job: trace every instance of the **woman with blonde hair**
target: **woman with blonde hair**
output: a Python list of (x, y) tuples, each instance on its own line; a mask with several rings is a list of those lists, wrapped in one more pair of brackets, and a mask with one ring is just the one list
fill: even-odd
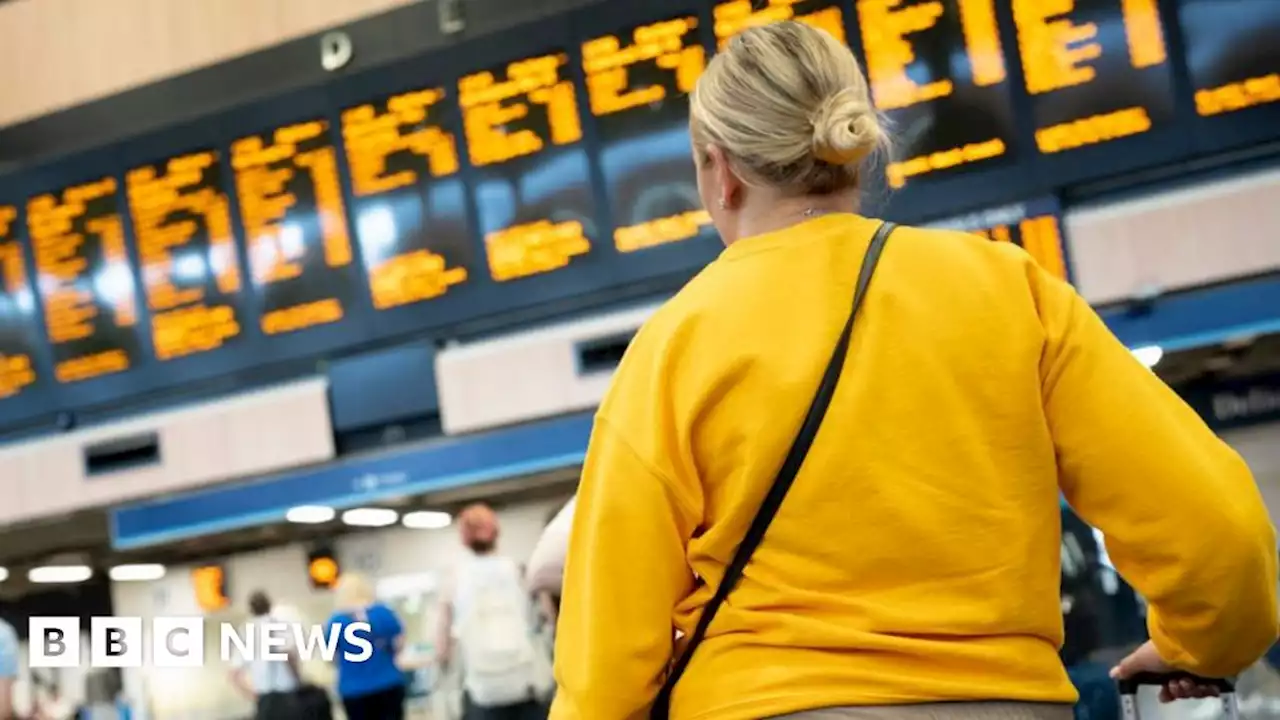
[[(404, 718), (405, 688), (404, 676), (396, 664), (396, 658), (404, 642), (403, 627), (392, 609), (377, 600), (373, 587), (364, 576), (356, 574), (342, 574), (334, 589), (335, 612), (329, 621), (331, 626), (336, 626), (340, 638), (336, 654), (338, 689), (348, 720), (398, 720)], [(359, 661), (347, 660), (348, 655), (360, 656), (365, 649), (348, 642), (340, 630), (351, 623), (368, 623), (369, 632), (361, 635), (372, 644), (372, 656)]]
[[(691, 96), (691, 134), (699, 191), (727, 249), (637, 333), (596, 416), (570, 539), (556, 653), (558, 687), (553, 720), (631, 720), (646, 714), (688, 720), (951, 718), (1070, 719), (1076, 695), (1057, 653), (1063, 633), (1058, 588), (1060, 497), (1106, 535), (1113, 564), (1149, 601), (1151, 640), (1112, 671), (1119, 677), (1177, 669), (1208, 676), (1229, 676), (1252, 664), (1277, 637), (1275, 532), (1247, 466), (1179, 398), (1129, 353), (1073, 288), (1043, 270), (1020, 248), (954, 232), (898, 227), (855, 213), (866, 160), (888, 141), (851, 50), (822, 31), (792, 21), (745, 30), (711, 61)], [(1213, 694), (1211, 685), (1182, 677), (1164, 685), (1165, 699)]]

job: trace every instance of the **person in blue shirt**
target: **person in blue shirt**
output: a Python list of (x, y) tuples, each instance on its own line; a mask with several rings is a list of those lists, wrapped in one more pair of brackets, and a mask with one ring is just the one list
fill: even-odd
[(367, 649), (350, 642), (340, 634), (335, 660), (338, 677), (338, 689), (348, 720), (403, 720), (406, 690), (404, 675), (397, 666), (396, 659), (405, 639), (400, 621), (389, 607), (376, 601), (374, 593), (367, 580), (357, 575), (343, 575), (334, 590), (336, 611), (330, 620), (330, 626), (338, 626), (338, 633), (350, 623), (369, 623), (370, 631), (359, 635), (372, 643), (372, 654), (360, 661), (346, 659), (348, 655), (361, 656)]
[(0, 720), (12, 720), (15, 716), (13, 705), (13, 687), (18, 677), (20, 657), (20, 647), (17, 634), (13, 627), (7, 622), (0, 620)]

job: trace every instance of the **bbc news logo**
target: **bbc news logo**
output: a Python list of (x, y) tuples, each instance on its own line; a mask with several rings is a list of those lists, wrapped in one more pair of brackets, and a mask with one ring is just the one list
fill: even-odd
[[(89, 624), (88, 643), (89, 666), (123, 668), (147, 666), (165, 668), (200, 667), (206, 662), (206, 621), (199, 617), (159, 617), (146, 621), (139, 617), (92, 617)], [(292, 651), (302, 662), (317, 659), (332, 663), (339, 654), (340, 641), (351, 647), (340, 654), (345, 661), (358, 663), (367, 661), (374, 654), (370, 624), (361, 622), (330, 626), (292, 622), (269, 621), (242, 624), (222, 623), (218, 625), (218, 656), (223, 663), (236, 665), (257, 660), (286, 661)], [(28, 665), (34, 668), (65, 668), (83, 666), (81, 620), (75, 617), (31, 617), (29, 623)]]

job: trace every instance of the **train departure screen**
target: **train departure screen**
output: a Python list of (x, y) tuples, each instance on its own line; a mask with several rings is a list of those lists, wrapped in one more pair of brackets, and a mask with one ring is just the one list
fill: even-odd
[(1213, 116), (1280, 101), (1280, 3), (1275, 0), (1181, 0), (1181, 23), (1198, 115)]
[(355, 226), (375, 308), (384, 309), (398, 307), (439, 297), (467, 279), (473, 259), (472, 238), (468, 227), (465, 190), (459, 172), (458, 144), (452, 129), (458, 127), (456, 105), (446, 101), (446, 92), (439, 87), (406, 92), (378, 102), (347, 109), (342, 115), (342, 130), (355, 201)]
[(267, 335), (280, 335), (340, 321), (348, 314), (355, 291), (359, 271), (348, 232), (334, 148), (328, 137), (327, 122), (317, 120), (280, 128), (271, 132), (234, 141), (231, 156), (252, 277), (262, 296), (261, 330)]
[(932, 227), (944, 227), (977, 234), (998, 242), (1011, 242), (1023, 248), (1047, 271), (1063, 280), (1068, 280), (1068, 271), (1063, 249), (1064, 243), (1057, 204), (1051, 200), (1040, 200), (1031, 202), (1006, 206), (933, 223)]
[(583, 44), (582, 53), (591, 114), (595, 116), (602, 147), (599, 159), (615, 224), (614, 243), (619, 252), (629, 252), (695, 237), (711, 220), (699, 201), (688, 134), (688, 95), (705, 66), (706, 52), (698, 38), (697, 18), (693, 15), (650, 23), (619, 34), (598, 37)]
[(34, 300), (30, 282), (25, 267), (21, 245), (17, 238), (17, 208), (0, 204), (0, 399), (13, 398), (36, 381), (34, 354), (38, 341), (38, 334)]
[(151, 320), (151, 337), (156, 358), (168, 360), (218, 349), (240, 337), (246, 314), (242, 290), (242, 273), (237, 255), (228, 198), (222, 188), (218, 155), (212, 151), (202, 151), (131, 170), (125, 179), (143, 288)]
[(126, 371), (138, 362), (142, 344), (139, 336), (136, 289), (126, 249), (122, 216), (118, 206), (118, 182), (113, 178), (105, 178), (29, 199), (26, 216), (44, 308), (46, 331), (52, 347), (55, 377), (59, 382), (70, 383)]
[(1026, 89), (1032, 97), (1036, 143), (1041, 153), (1051, 154), (1138, 135), (1171, 118), (1173, 110), (1171, 75), (1157, 0), (1011, 0)]
[(554, 53), (512, 62), (501, 67), (465, 76), (459, 80), (459, 98), (470, 161), (476, 171), (474, 192), (491, 277), (499, 282), (537, 275), (564, 267), (589, 252), (598, 234), (586, 153), (582, 146), (581, 118), (566, 53)]
[(735, 35), (748, 28), (785, 20), (796, 20), (825, 30), (843, 43), (847, 43), (843, 13), (838, 2), (830, 0), (731, 0), (716, 5), (714, 9), (714, 33), (719, 48), (723, 48)]
[(911, 178), (964, 167), (1007, 156), (1015, 133), (1005, 57), (998, 31), (994, 0), (855, 0), (867, 71), (876, 107), (889, 116), (895, 125), (895, 160), (887, 168), (891, 187), (901, 187)]

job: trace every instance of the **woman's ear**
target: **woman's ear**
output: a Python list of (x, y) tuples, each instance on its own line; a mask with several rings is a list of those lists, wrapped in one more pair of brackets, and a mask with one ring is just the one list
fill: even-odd
[(729, 157), (721, 147), (714, 145), (709, 145), (706, 150), (708, 157), (711, 172), (716, 179), (717, 189), (719, 197), (715, 198), (721, 208), (726, 209), (735, 209), (741, 198), (742, 182), (735, 172)]

